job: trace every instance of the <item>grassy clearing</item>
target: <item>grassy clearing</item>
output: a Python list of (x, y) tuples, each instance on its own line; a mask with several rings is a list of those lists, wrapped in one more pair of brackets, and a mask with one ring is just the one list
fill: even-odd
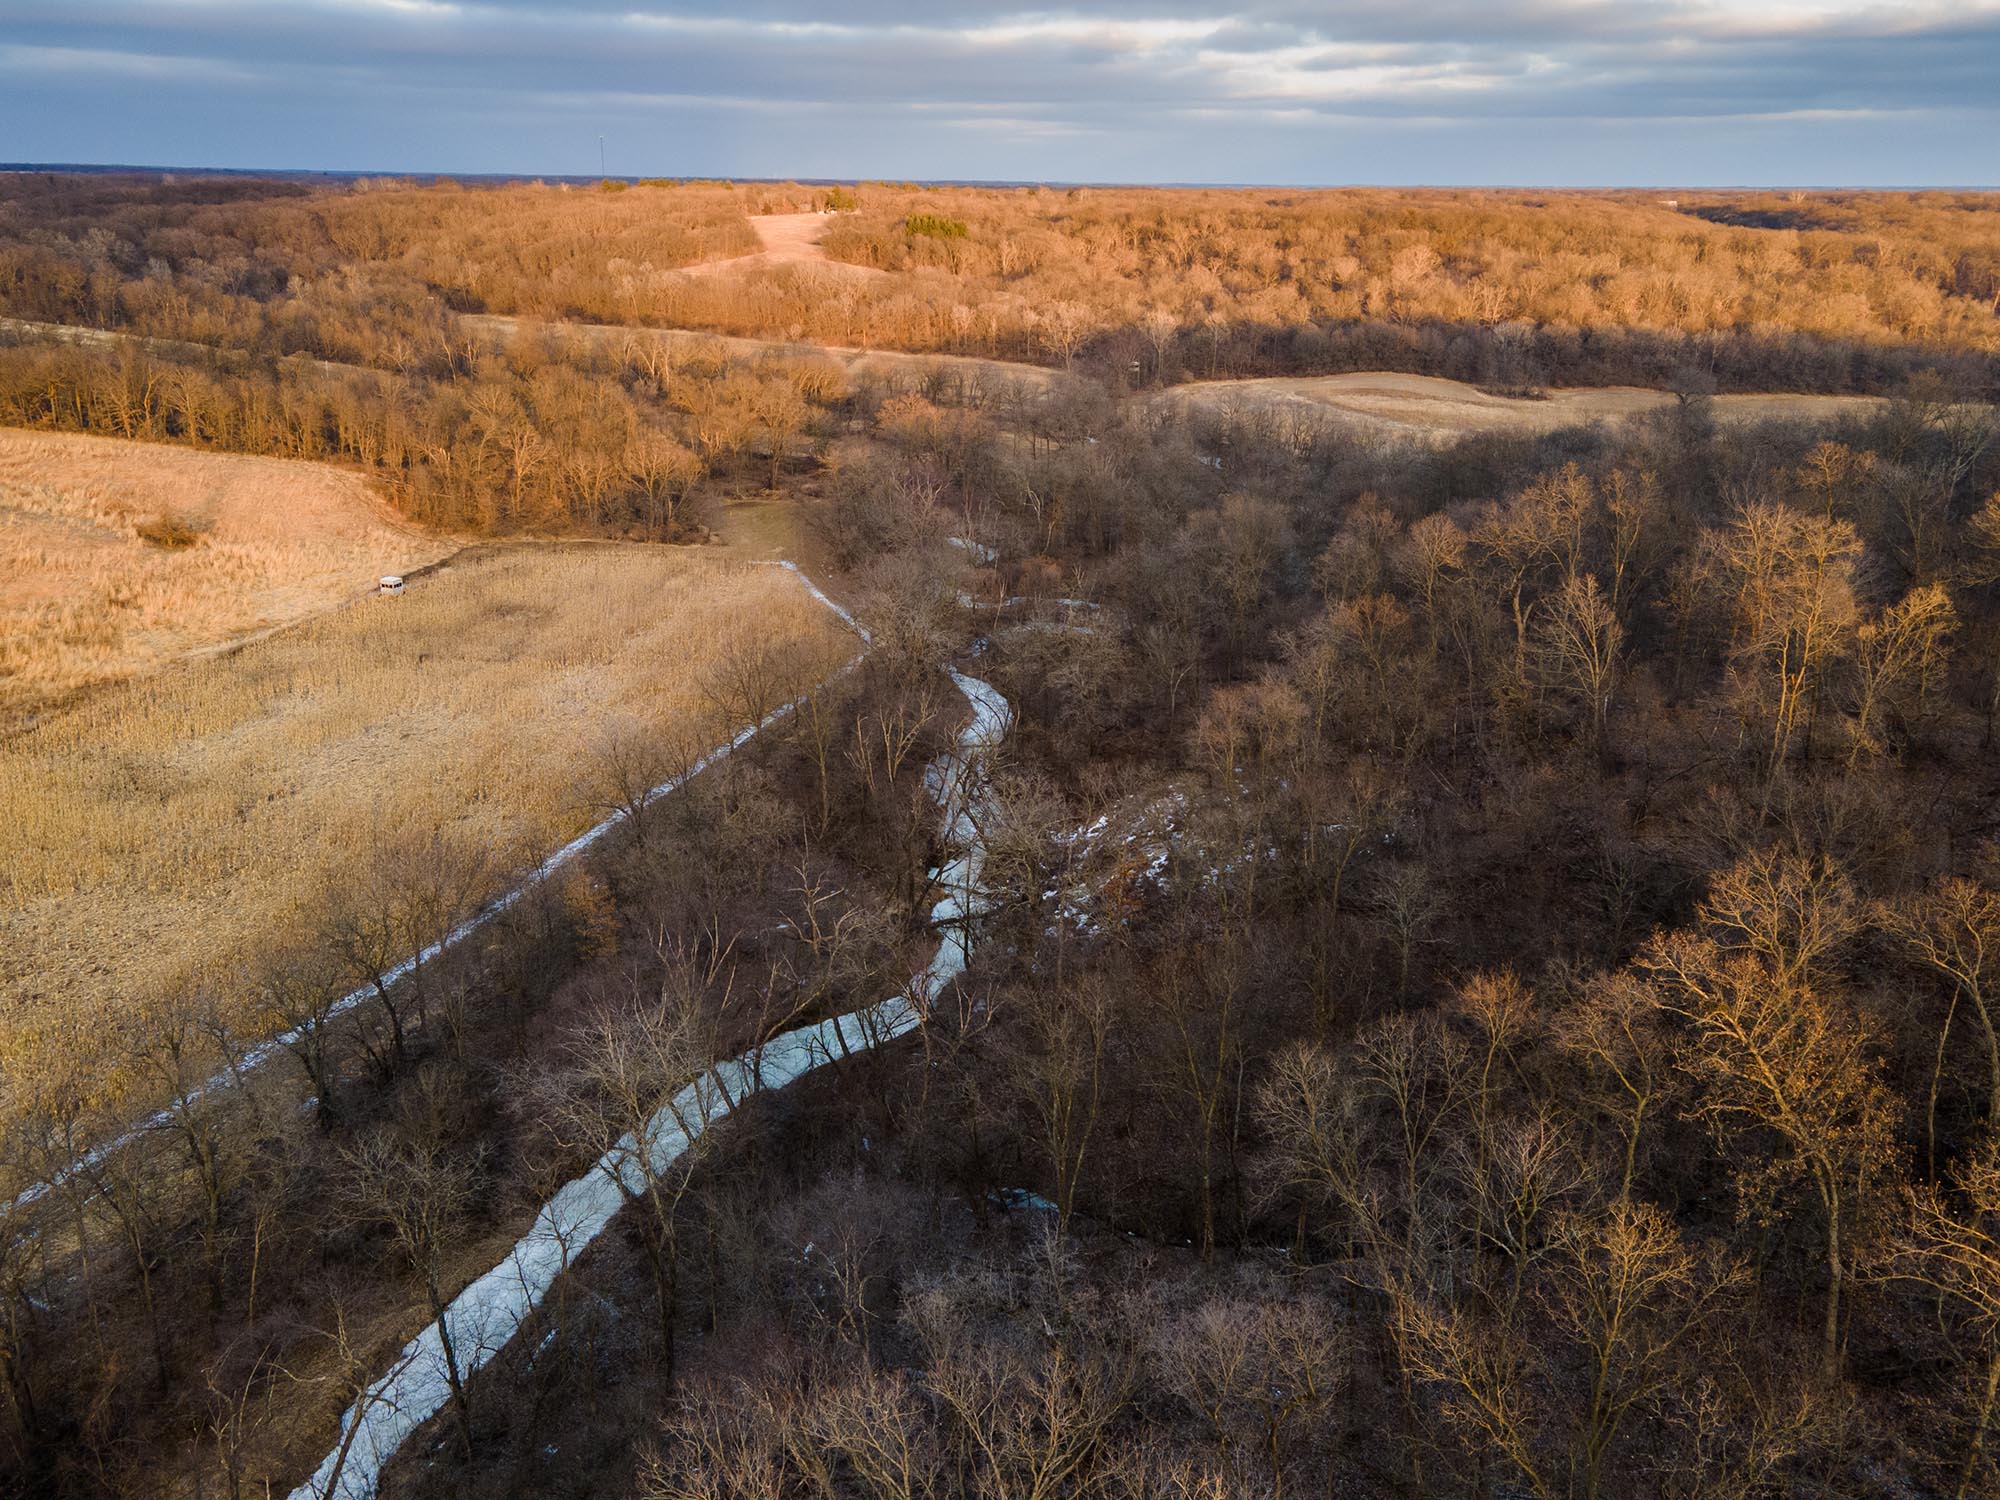
[(165, 670), (100, 692), (0, 744), (0, 1058), (44, 1026), (106, 1028), (192, 975), (229, 985), (235, 965), (292, 938), (309, 938), (331, 892), (344, 888), (386, 842), (435, 836), (492, 854), (495, 882), (604, 815), (597, 772), (606, 745), (710, 742), (746, 713), (740, 696), (718, 703), (715, 684), (760, 674), (763, 692), (789, 695), (845, 658), (852, 643), (788, 573), (710, 556), (612, 545), (496, 548), (461, 557), (403, 594), (324, 614), (226, 655)]
[(383, 573), (408, 571), (450, 553), (455, 542), (415, 531), (392, 517), (357, 475), (323, 465), (213, 453), (89, 436), (0, 430), (0, 726), (65, 695), (293, 621), (363, 593)]
[[(1496, 395), (1453, 380), (1388, 372), (1352, 372), (1334, 375), (1197, 382), (1177, 387), (1157, 399), (1179, 406), (1203, 406), (1215, 411), (1323, 410), (1356, 420), (1366, 427), (1448, 441), (1475, 434), (1533, 435), (1598, 421), (1617, 421), (1673, 407), (1677, 399), (1667, 392), (1628, 387), (1585, 387), (1548, 390), (1535, 400)], [(1774, 394), (1723, 394), (1712, 399), (1717, 419), (1745, 423), (1769, 420), (1829, 421), (1870, 415), (1882, 402), (1873, 396)]]

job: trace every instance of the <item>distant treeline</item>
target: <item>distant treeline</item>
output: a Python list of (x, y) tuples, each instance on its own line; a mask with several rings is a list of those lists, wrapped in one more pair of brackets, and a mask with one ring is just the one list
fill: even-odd
[(473, 187), (370, 179), (348, 185), (32, 175), (0, 184), (0, 311), (17, 317), (443, 374), (459, 362), (458, 311), (631, 323), (1082, 365), (1125, 383), (1386, 368), (1505, 386), (1712, 381), (1720, 388), (1884, 392), (1919, 368), (1948, 366), (1991, 384), (2000, 343), (2000, 205), (1984, 194), (1713, 195), (1669, 203), (1640, 195), (1365, 191), (1307, 192), (933, 188), (868, 184), (841, 196), (824, 244), (832, 258), (885, 273), (862, 281), (802, 264), (755, 277), (690, 278), (680, 268), (757, 248), (747, 214), (830, 205), (828, 192), (788, 185), (662, 184), (626, 193), (537, 184)]

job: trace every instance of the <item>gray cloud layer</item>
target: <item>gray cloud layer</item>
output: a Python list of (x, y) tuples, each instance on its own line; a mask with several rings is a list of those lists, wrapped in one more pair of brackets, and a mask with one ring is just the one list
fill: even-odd
[(698, 0), (673, 6), (608, 0), (64, 0), (59, 8), (0, 0), (0, 155), (11, 159), (470, 171), (589, 172), (604, 134), (611, 169), (628, 173), (1237, 181), (1986, 183), (2000, 179), (2000, 0), (1373, 0), (1312, 4), (1270, 0), (1223, 9), (1189, 0), (1089, 0), (1078, 8), (1017, 11), (945, 0), (918, 9), (884, 0), (817, 6), (802, 0)]

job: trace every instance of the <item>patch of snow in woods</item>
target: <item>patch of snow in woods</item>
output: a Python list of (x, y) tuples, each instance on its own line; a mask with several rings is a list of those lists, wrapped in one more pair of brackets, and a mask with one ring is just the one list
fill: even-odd
[[(690, 1141), (759, 1090), (779, 1088), (827, 1063), (870, 1049), (915, 1027), (924, 1011), (965, 968), (970, 956), (971, 919), (986, 907), (980, 877), (986, 855), (979, 834), (994, 808), (986, 763), (1010, 725), (1011, 708), (991, 685), (953, 670), (951, 676), (974, 710), (952, 748), (926, 770), (926, 783), (939, 803), (949, 859), (933, 874), (944, 893), (930, 913), (940, 937), (937, 953), (904, 991), (864, 1010), (789, 1031), (711, 1069), (685, 1086), (649, 1123), (646, 1146), (656, 1174), (682, 1155)], [(293, 1500), (372, 1500), (382, 1468), (416, 1429), (442, 1407), (449, 1395), (445, 1332), (464, 1376), (482, 1367), (503, 1349), (574, 1258), (608, 1225), (628, 1198), (643, 1193), (647, 1176), (636, 1139), (627, 1136), (588, 1172), (556, 1192), (504, 1260), (464, 1289), (443, 1314), (403, 1348), (394, 1366), (343, 1415), (338, 1442), (312, 1477), (293, 1492)]]
[(993, 1199), (1008, 1210), (1032, 1210), (1040, 1212), (1059, 1212), (1058, 1206), (1049, 1199), (1030, 1190), (1018, 1188), (1001, 1189), (992, 1195)]
[[(1066, 928), (1085, 937), (1101, 933), (1104, 912), (1147, 893), (1166, 894), (1176, 877), (1210, 885), (1233, 876), (1251, 865), (1276, 865), (1285, 852), (1274, 843), (1253, 843), (1232, 851), (1188, 842), (1186, 791), (1174, 788), (1144, 802), (1130, 799), (1084, 826), (1054, 832), (1049, 837), (1060, 853), (1062, 870), (1040, 893), (1042, 903), (1056, 903), (1055, 919), (1046, 930), (1053, 934)], [(1323, 837), (1339, 834), (1345, 824), (1317, 824), (1314, 831)]]
[(1063, 851), (1066, 874), (1041, 894), (1044, 902), (1060, 900), (1058, 922), (1087, 937), (1101, 931), (1097, 910), (1107, 897), (1122, 898), (1145, 886), (1164, 893), (1169, 887), (1167, 871), (1180, 836), (1187, 800), (1185, 792), (1174, 788), (1161, 797), (1112, 813), (1108, 811), (1083, 827), (1052, 833), (1052, 841)]
[(966, 552), (981, 566), (991, 566), (997, 559), (997, 552), (992, 548), (980, 543), (961, 537), (950, 536), (943, 539), (950, 545)]
[(960, 608), (968, 610), (1003, 610), (1043, 602), (1074, 610), (1098, 611), (1101, 606), (1095, 602), (1076, 598), (1057, 596), (1044, 599), (1040, 596), (1022, 595), (982, 600), (961, 589), (957, 596), (957, 602)]

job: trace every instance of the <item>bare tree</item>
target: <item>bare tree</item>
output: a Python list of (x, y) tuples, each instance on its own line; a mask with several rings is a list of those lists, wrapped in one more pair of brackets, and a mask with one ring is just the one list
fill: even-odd
[(806, 1474), (832, 1476), (824, 1456), (802, 1454), (806, 1442), (797, 1401), (780, 1402), (763, 1390), (746, 1388), (732, 1400), (708, 1389), (683, 1399), (661, 1424), (664, 1444), (642, 1455), (639, 1493), (646, 1500), (758, 1500), (784, 1493), (787, 1482), (799, 1477), (788, 1470), (787, 1457), (804, 1456)]
[(733, 1104), (710, 1069), (716, 1054), (715, 1023), (704, 974), (684, 958), (668, 966), (656, 993), (635, 992), (604, 1004), (564, 1040), (565, 1065), (540, 1088), (537, 1109), (554, 1139), (565, 1148), (592, 1155), (632, 1209), (654, 1286), (663, 1373), (670, 1383), (674, 1378), (683, 1250), (681, 1211), (714, 1144), (709, 1129)]
[[(1355, 1036), (1348, 1059), (1358, 1094), (1369, 1110), (1359, 1147), (1362, 1170), (1356, 1201), (1371, 1199), (1363, 1230), (1405, 1264), (1418, 1265), (1431, 1254), (1441, 1231), (1446, 1209), (1436, 1185), (1452, 1162), (1446, 1147), (1461, 1126), (1471, 1084), (1468, 1047), (1436, 1014), (1398, 1013), (1371, 1024)], [(1392, 1243), (1386, 1231), (1399, 1211), (1404, 1226), (1399, 1243)]]
[(774, 491), (778, 488), (782, 464), (792, 441), (803, 428), (811, 409), (790, 380), (782, 378), (766, 378), (757, 382), (748, 406), (757, 423), (763, 428), (769, 451), (769, 488)]
[[(1941, 1068), (1952, 1017), (1961, 1001), (1969, 1005), (1981, 1035), (1987, 1066), (1987, 1117), (1989, 1125), (2000, 1121), (2000, 1016), (1994, 1015), (2000, 982), (2000, 897), (1973, 880), (1948, 876), (1925, 893), (1903, 903), (1886, 903), (1881, 909), (1885, 925), (1904, 942), (1914, 958), (1951, 987), (1952, 997), (1938, 1048)], [(1931, 1099), (1935, 1109), (1935, 1080)]]
[(324, 1298), (330, 1323), (307, 1331), (307, 1337), (323, 1340), (328, 1347), (326, 1357), (313, 1363), (314, 1374), (285, 1371), (299, 1383), (331, 1387), (333, 1411), (346, 1414), (323, 1482), (315, 1475), (306, 1488), (321, 1500), (333, 1500), (343, 1494), (341, 1480), (370, 1408), (382, 1401), (394, 1378), (417, 1357), (414, 1353), (403, 1355), (401, 1365), (379, 1378), (372, 1357), (350, 1322), (348, 1299), (337, 1290)]
[(1960, 1164), (1955, 1174), (1956, 1201), (1934, 1185), (1909, 1191), (1908, 1222), (1885, 1266), (1886, 1273), (1912, 1282), (1937, 1295), (1956, 1315), (1972, 1347), (1965, 1362), (1973, 1379), (1970, 1406), (1971, 1420), (1955, 1479), (1954, 1500), (1965, 1500), (1985, 1472), (1981, 1492), (1994, 1481), (1986, 1445), (1996, 1405), (2000, 1405), (2000, 1152), (1990, 1143)]
[(1535, 1398), (1531, 1357), (1525, 1341), (1474, 1313), (1428, 1295), (1419, 1283), (1399, 1274), (1386, 1281), (1388, 1316), (1403, 1370), (1410, 1379), (1438, 1394), (1448, 1426), (1468, 1434), (1466, 1445), (1480, 1454), (1482, 1469), (1488, 1454), (1504, 1459), (1536, 1500), (1556, 1500), (1557, 1488)]
[(1437, 887), (1429, 870), (1421, 862), (1405, 861), (1385, 867), (1375, 879), (1371, 893), (1376, 919), (1395, 947), (1398, 966), (1398, 994), (1408, 997), (1414, 956), (1419, 947), (1432, 941), (1434, 929), (1447, 910), (1446, 897)]
[(1181, 1307), (1155, 1305), (1147, 1310), (1146, 1341), (1150, 1362), (1161, 1383), (1203, 1418), (1219, 1443), (1229, 1446), (1245, 1436), (1260, 1449), (1271, 1472), (1273, 1500), (1283, 1500), (1286, 1442), (1332, 1399), (1341, 1383), (1340, 1344), (1331, 1315), (1320, 1301), (1291, 1289), (1275, 1289), (1265, 1297), (1209, 1297)]
[(1065, 1349), (1059, 1342), (1023, 1351), (1001, 1343), (958, 1337), (939, 1345), (934, 1321), (925, 1329), (932, 1360), (924, 1382), (927, 1395), (946, 1413), (949, 1433), (974, 1478), (975, 1493), (993, 1500), (1053, 1500), (1076, 1491), (1084, 1482), (1125, 1399), (1120, 1373), (1098, 1359)]
[(814, 1391), (794, 1432), (793, 1463), (807, 1470), (833, 1455), (844, 1461), (869, 1500), (927, 1500), (950, 1492), (945, 1462), (921, 1384), (906, 1373), (865, 1367), (825, 1383)]
[(1797, 473), (1797, 481), (1826, 520), (1854, 519), (1862, 489), (1874, 480), (1877, 466), (1876, 454), (1865, 450), (1858, 452), (1841, 443), (1829, 440), (1818, 443), (1807, 454)]
[(1038, 984), (1020, 995), (1016, 1003), (1027, 1025), (1027, 1044), (1009, 1054), (1008, 1067), (1012, 1089), (1037, 1127), (1037, 1138), (1053, 1169), (1058, 1226), (1066, 1233), (1075, 1207), (1077, 1191), (1102, 1103), (1106, 1047), (1111, 1030), (1114, 996), (1110, 985), (1098, 975), (1085, 975), (1067, 983)]
[(1732, 633), (1731, 657), (1747, 713), (1766, 721), (1767, 798), (1825, 677), (1846, 648), (1856, 619), (1852, 574), (1862, 547), (1853, 527), (1768, 504), (1742, 506), (1728, 528), (1703, 534), (1702, 547), (1731, 595)]
[(628, 719), (608, 726), (592, 755), (592, 777), (600, 810), (622, 818), (638, 847), (646, 848), (653, 829), (650, 814), (660, 788), (683, 783), (708, 747), (708, 733), (700, 723), (679, 719), (655, 728)]
[[(40, 1239), (34, 1206), (16, 1196), (27, 1187), (21, 1172), (23, 1143), (18, 1125), (10, 1121), (0, 1139), (0, 1164), (6, 1171), (0, 1179), (0, 1387), (5, 1390), (10, 1418), (26, 1446), (40, 1442), (42, 1424), (30, 1337), (36, 1302), (46, 1300), (36, 1295), (36, 1262)], [(17, 1101), (0, 1095), (0, 1104), (10, 1109)]]
[(1913, 686), (1920, 709), (1940, 673), (1947, 654), (1947, 644), (1957, 625), (1956, 612), (1944, 587), (1936, 583), (1921, 585), (1857, 630), (1855, 655), (1856, 679), (1849, 767), (1857, 765), (1864, 754), (1880, 751), (1879, 722), (1882, 711)]
[(1664, 1001), (1695, 1026), (1697, 1042), (1686, 1063), (1704, 1089), (1697, 1109), (1720, 1130), (1750, 1131), (1782, 1147), (1776, 1154), (1753, 1146), (1739, 1169), (1739, 1182), (1751, 1203), (1765, 1205), (1802, 1179), (1819, 1211), (1827, 1283), (1821, 1358), (1830, 1376), (1840, 1361), (1840, 1310), (1851, 1257), (1844, 1247), (1867, 1214), (1889, 1151), (1891, 1111), (1870, 1059), (1870, 1037), (1828, 1000), (1750, 952), (1729, 953), (1709, 938), (1678, 934), (1658, 938), (1640, 962), (1660, 986)]
[(843, 723), (851, 702), (843, 677), (835, 677), (811, 689), (801, 698), (795, 717), (793, 738), (813, 767), (818, 792), (816, 830), (822, 837), (826, 834), (832, 822), (834, 775)]
[(242, 1500), (246, 1492), (245, 1454), (252, 1436), (255, 1409), (259, 1401), (270, 1403), (277, 1369), (267, 1348), (254, 1348), (241, 1340), (225, 1348), (204, 1371), (203, 1416), (206, 1432), (221, 1468), (228, 1500)]
[(217, 1060), (207, 1045), (220, 1021), (215, 999), (208, 991), (178, 984), (148, 1011), (135, 1033), (135, 1061), (166, 1101), (160, 1116), (184, 1154), (200, 1203), (198, 1230), (213, 1310), (220, 1312), (223, 1292), (224, 1242), (223, 1224), (226, 1201), (243, 1171), (243, 1144), (239, 1130), (241, 1102), (233, 1090), (210, 1087)]
[(1581, 1066), (1592, 1087), (1592, 1100), (1615, 1120), (1623, 1143), (1617, 1202), (1630, 1202), (1646, 1129), (1673, 1095), (1675, 1080), (1673, 1045), (1654, 994), (1634, 976), (1619, 973), (1592, 983), (1555, 1029), (1555, 1043)]
[(1361, 1210), (1365, 1194), (1359, 1077), (1343, 1069), (1332, 1053), (1319, 1046), (1300, 1044), (1280, 1050), (1270, 1061), (1255, 1094), (1254, 1111), (1264, 1143), (1254, 1163), (1265, 1202), (1296, 1200), (1301, 1250), (1309, 1217), (1316, 1211)]
[[(389, 1044), (383, 1052), (364, 1025), (361, 1040), (384, 1078), (403, 1066), (408, 1057), (408, 1031), (426, 1021), (429, 998), (429, 969), (441, 958), (454, 930), (470, 914), (490, 874), (487, 854), (449, 839), (442, 830), (385, 832), (377, 830), (356, 871), (329, 894), (316, 928), (319, 950), (337, 964), (340, 982), (372, 992), (376, 1007), (389, 1022)], [(309, 1011), (307, 997), (301, 992), (290, 1003)]]
[(682, 518), (682, 509), (690, 491), (702, 476), (703, 466), (695, 453), (664, 434), (651, 429), (642, 432), (625, 448), (624, 465), (637, 490), (647, 523), (648, 540), (656, 541), (677, 534)]
[(1584, 1385), (1574, 1400), (1569, 1468), (1571, 1493), (1592, 1500), (1604, 1492), (1613, 1448), (1632, 1415), (1689, 1376), (1688, 1358), (1719, 1306), (1740, 1289), (1747, 1278), (1743, 1267), (1688, 1247), (1668, 1217), (1653, 1207), (1621, 1201), (1599, 1214), (1567, 1214), (1557, 1224), (1545, 1309), (1550, 1323), (1568, 1334), (1580, 1356)]
[(392, 1130), (372, 1131), (341, 1153), (348, 1175), (343, 1185), (347, 1211), (357, 1221), (386, 1228), (409, 1269), (421, 1283), (430, 1317), (438, 1331), (450, 1405), (464, 1458), (473, 1457), (473, 1434), (465, 1371), (446, 1313), (451, 1301), (447, 1280), (450, 1255), (478, 1199), (483, 1148), (469, 1155), (451, 1153), (435, 1143), (401, 1138)]
[(256, 1011), (264, 1030), (277, 1033), (281, 1045), (297, 1060), (317, 1098), (317, 1118), (322, 1129), (330, 1132), (340, 1115), (340, 1079), (335, 1030), (346, 989), (345, 971), (331, 954), (311, 949), (271, 951), (252, 972)]
[(1163, 1045), (1163, 1088), (1179, 1099), (1192, 1119), (1198, 1218), (1197, 1246), (1204, 1261), (1215, 1256), (1224, 1168), (1233, 1164), (1243, 1102), (1244, 1058), (1240, 1004), (1244, 998), (1244, 954), (1225, 942), (1166, 966), (1158, 991)]
[(1618, 666), (1623, 632), (1611, 603), (1601, 594), (1595, 576), (1582, 574), (1570, 577), (1550, 599), (1535, 632), (1535, 657), (1545, 682), (1580, 709), (1588, 725), (1588, 742), (1593, 750), (1601, 748)]
[(1040, 308), (1039, 329), (1045, 342), (1061, 360), (1065, 369), (1071, 368), (1074, 352), (1094, 330), (1095, 323), (1093, 311), (1085, 304), (1073, 301), (1059, 300)]

